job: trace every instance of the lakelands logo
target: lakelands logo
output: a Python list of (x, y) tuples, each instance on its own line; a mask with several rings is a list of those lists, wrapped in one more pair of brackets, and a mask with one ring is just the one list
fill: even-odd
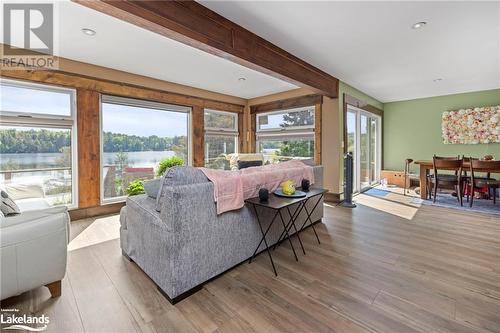
[(50, 321), (49, 317), (43, 314), (39, 316), (29, 315), (24, 314), (22, 315), (18, 315), (19, 309), (8, 309), (6, 310), (2, 309), (2, 313), (0, 315), (0, 322), (2, 331), (5, 330), (22, 330), (36, 332), (40, 332), (46, 330)]
[(4, 69), (15, 69), (20, 66), (23, 69), (27, 67), (31, 69), (53, 69), (57, 67), (57, 58), (54, 56), (57, 44), (55, 24), (56, 22), (56, 7), (57, 3), (37, 2), (30, 3), (24, 2), (16, 2), (2, 1), (3, 35), (3, 43), (1, 64)]

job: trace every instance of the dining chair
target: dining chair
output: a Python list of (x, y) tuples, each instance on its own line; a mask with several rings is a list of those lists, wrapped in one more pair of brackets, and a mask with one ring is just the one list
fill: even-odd
[[(473, 203), (475, 188), (487, 187), (488, 193), (488, 198), (491, 198), (491, 192), (493, 192), (493, 203), (496, 204), (496, 191), (499, 187), (500, 181), (489, 177), (491, 170), (500, 170), (500, 161), (484, 160), (470, 160), (470, 178), (469, 183), (471, 195), (470, 202), (470, 207), (472, 207)], [(487, 177), (476, 177), (475, 172), (482, 172), (487, 173)]]
[[(431, 199), (432, 199), (432, 189), (430, 189), (430, 180), (432, 174), (427, 174), (426, 179), (426, 185), (427, 189), (429, 189), (427, 192), (428, 194), (428, 198)], [(460, 155), (459, 155), (456, 157), (443, 157), (434, 155), (433, 159), (435, 157), (439, 158), (437, 159), (446, 160), (455, 160), (460, 159)]]
[[(429, 175), (428, 179), (428, 183), (433, 185), (433, 201), (435, 204), (437, 195), (437, 191), (440, 185), (454, 186), (456, 190), (457, 194), (457, 199), (461, 206), (463, 206), (462, 193), (462, 181), (461, 181), (463, 161), (461, 157), (441, 157), (434, 155), (433, 158), (433, 174)], [(454, 174), (443, 173), (442, 171), (454, 171)]]
[(462, 195), (466, 195), (467, 202), (469, 202), (470, 192), (470, 188), (466, 189), (470, 181), (470, 177), (467, 173), (470, 168), (468, 165), (469, 164), (471, 160), (479, 160), (479, 158), (471, 157), (467, 157), (464, 155), (462, 155), (463, 163), (464, 163), (462, 171), (462, 179), (461, 177), (462, 183)]
[(406, 196), (407, 191), (409, 192), (409, 188), (408, 191), (407, 189), (411, 184), (410, 185), (411, 180), (415, 175), (410, 173), (410, 165), (413, 161), (413, 159), (409, 158), (407, 158), (406, 160), (405, 158), (404, 175), (403, 194)]

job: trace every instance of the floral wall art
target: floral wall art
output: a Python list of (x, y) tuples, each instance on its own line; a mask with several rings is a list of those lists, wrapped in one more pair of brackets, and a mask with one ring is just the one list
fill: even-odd
[(462, 109), (454, 111), (447, 111), (442, 114), (442, 136), (444, 144), (475, 144), (500, 143), (500, 105), (497, 106), (481, 107), (466, 109)]

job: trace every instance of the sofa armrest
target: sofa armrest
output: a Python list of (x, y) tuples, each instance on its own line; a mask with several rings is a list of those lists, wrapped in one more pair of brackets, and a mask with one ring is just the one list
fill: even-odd
[(6, 217), (0, 225), (1, 229), (10, 227), (18, 225), (24, 223), (28, 223), (46, 217), (52, 216), (58, 214), (67, 213), (67, 207), (63, 206), (59, 206), (57, 207), (53, 207), (44, 209), (28, 211), (23, 212), (17, 215)]
[[(151, 223), (160, 227), (164, 227), (161, 218), (160, 213), (155, 209), (156, 205), (156, 200), (144, 194), (142, 195), (131, 196), (127, 198), (126, 203), (127, 211), (127, 215), (131, 215), (130, 211), (133, 210), (132, 214), (136, 215), (142, 219), (146, 220)], [(122, 227), (127, 228), (127, 220), (124, 225), (122, 222)]]
[[(63, 235), (66, 239), (66, 245), (69, 240), (69, 214), (65, 211), (51, 214), (41, 214), (36, 218), (30, 214), (30, 218), (22, 221), (23, 214), (13, 217), (6, 218), (8, 225), (1, 228), (0, 239), (1, 246), (4, 247), (13, 245), (25, 242), (51, 234), (55, 234), (64, 231)], [(10, 221), (10, 219), (14, 219), (14, 221)]]

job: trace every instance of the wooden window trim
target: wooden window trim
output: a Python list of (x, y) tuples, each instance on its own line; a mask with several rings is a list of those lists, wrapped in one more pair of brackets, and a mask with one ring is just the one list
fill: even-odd
[(250, 106), (250, 113), (253, 114), (274, 111), (290, 109), (315, 105), (322, 102), (322, 96), (317, 94), (312, 94), (303, 96), (286, 99), (279, 100), (261, 104), (254, 105)]
[(132, 84), (124, 83), (61, 71), (46, 71), (24, 70), (6, 70), (2, 71), (0, 76), (15, 79), (54, 85), (59, 86), (96, 91), (102, 94), (112, 95), (158, 102), (192, 107), (197, 106), (231, 112), (243, 113), (245, 105), (236, 104), (182, 94), (174, 93), (168, 91), (145, 87)]
[(76, 110), (77, 124), (75, 128), (77, 132), (78, 148), (78, 197), (77, 208), (71, 211), (74, 218), (82, 218), (107, 213), (117, 212), (124, 203), (108, 204), (102, 205), (100, 201), (101, 191), (100, 166), (100, 95), (104, 94), (164, 103), (187, 106), (192, 108), (192, 124), (193, 166), (204, 166), (204, 108), (238, 113), (238, 126), (240, 142), (240, 150), (243, 144), (243, 131), (244, 105), (235, 104), (185, 95), (123, 83), (95, 78), (87, 76), (57, 71), (7, 70), (1, 72), (1, 77), (9, 78), (23, 81), (40, 83), (48, 85), (73, 88), (77, 90), (76, 97)]
[(317, 165), (321, 164), (322, 160), (321, 156), (322, 152), (322, 110), (323, 96), (316, 94), (308, 95), (286, 99), (250, 106), (251, 120), (251, 127), (250, 131), (251, 135), (250, 150), (255, 153), (256, 151), (256, 122), (257, 114), (262, 113), (310, 106), (314, 106), (315, 112), (315, 124), (314, 133), (315, 143), (314, 160)]

